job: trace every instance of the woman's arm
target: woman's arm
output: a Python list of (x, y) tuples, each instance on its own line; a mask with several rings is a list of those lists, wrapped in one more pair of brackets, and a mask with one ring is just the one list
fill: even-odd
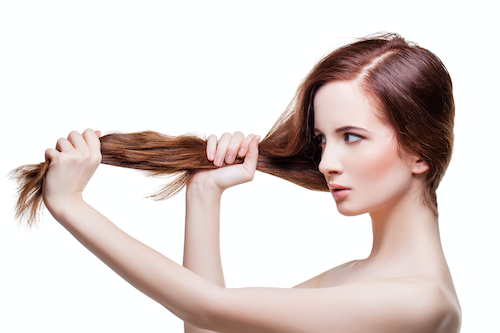
[[(220, 203), (221, 196), (217, 192), (211, 193), (201, 184), (188, 184), (186, 191), (186, 212), (185, 235), (183, 266), (220, 287), (225, 287), (225, 284), (220, 253), (219, 231)], [(211, 332), (193, 326), (186, 322), (184, 323), (185, 333), (196, 333)]]
[(98, 138), (100, 134), (88, 129), (81, 135), (74, 131), (65, 139), (58, 140), (56, 149), (47, 149), (46, 158), (51, 162), (43, 184), (43, 195), (47, 207), (54, 217), (78, 240), (112, 269), (138, 289), (166, 307), (182, 319), (196, 323), (201, 320), (199, 308), (211, 308), (204, 302), (212, 302), (220, 291), (219, 287), (179, 265), (126, 234), (84, 201), (82, 194), (85, 187), (100, 163), (100, 144)]
[[(211, 182), (213, 174), (228, 172), (226, 169), (199, 172), (192, 176), (187, 185), (186, 194), (186, 210), (184, 256), (183, 266), (220, 287), (225, 287), (220, 250), (220, 211), (221, 197), (223, 190), (219, 185)], [(223, 134), (219, 142), (213, 134), (207, 140), (207, 158), (220, 166), (223, 160), (226, 164), (232, 164), (236, 156), (243, 158), (248, 150), (248, 146), (254, 135), (245, 137), (240, 131), (231, 136), (227, 133)], [(185, 333), (197, 333), (210, 332), (185, 323)]]

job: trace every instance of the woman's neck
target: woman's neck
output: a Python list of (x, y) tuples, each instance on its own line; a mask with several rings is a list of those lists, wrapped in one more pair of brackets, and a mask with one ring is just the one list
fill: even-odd
[(365, 262), (379, 265), (399, 267), (412, 266), (407, 268), (417, 268), (416, 266), (425, 266), (430, 264), (434, 261), (443, 259), (442, 250), (439, 232), (438, 220), (432, 210), (421, 204), (417, 196), (408, 194), (389, 206), (371, 213), (373, 233), (373, 243), (372, 252)]

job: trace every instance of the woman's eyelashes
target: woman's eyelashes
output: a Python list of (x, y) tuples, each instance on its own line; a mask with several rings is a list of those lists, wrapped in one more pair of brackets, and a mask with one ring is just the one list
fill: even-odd
[(320, 134), (319, 134), (312, 136), (314, 142), (320, 147), (325, 143), (326, 143), (326, 139), (324, 135)]
[[(350, 144), (359, 142), (364, 139), (365, 139), (363, 136), (352, 133), (344, 133), (343, 135), (343, 139), (346, 143)], [(326, 142), (326, 137), (322, 134), (317, 134), (312, 137), (314, 142), (320, 147), (323, 147)]]
[(345, 133), (344, 136), (344, 141), (348, 143), (353, 143), (361, 141), (361, 140), (365, 138), (361, 136), (356, 134), (350, 133)]

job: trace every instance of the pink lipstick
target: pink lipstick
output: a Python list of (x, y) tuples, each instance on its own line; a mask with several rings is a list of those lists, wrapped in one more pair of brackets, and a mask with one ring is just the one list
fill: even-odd
[(337, 184), (329, 183), (328, 186), (329, 187), (332, 194), (335, 199), (341, 199), (345, 197), (350, 191), (350, 189), (339, 185)]

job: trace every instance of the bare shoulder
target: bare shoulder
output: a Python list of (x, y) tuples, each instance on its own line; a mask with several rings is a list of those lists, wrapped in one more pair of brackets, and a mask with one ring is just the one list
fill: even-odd
[(429, 279), (420, 277), (405, 277), (403, 278), (380, 278), (368, 280), (360, 283), (358, 286), (364, 285), (361, 289), (365, 288), (366, 296), (371, 295), (373, 301), (377, 302), (378, 298), (380, 308), (377, 311), (379, 315), (392, 322), (391, 326), (404, 328), (404, 332), (456, 333), (460, 331), (461, 317), (461, 312), (459, 304), (453, 292), (433, 281)]
[(421, 293), (421, 306), (425, 307), (421, 311), (422, 314), (431, 321), (435, 321), (437, 327), (436, 332), (443, 333), (456, 333), (460, 331), (461, 323), (461, 309), (457, 298), (455, 292), (450, 290), (446, 287), (427, 279), (419, 278), (414, 283), (416, 287), (417, 291)]

